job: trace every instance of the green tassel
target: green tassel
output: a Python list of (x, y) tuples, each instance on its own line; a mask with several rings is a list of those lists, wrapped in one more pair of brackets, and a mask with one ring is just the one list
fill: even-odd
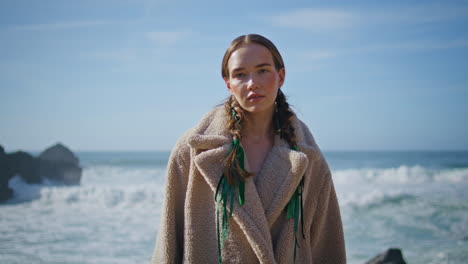
[[(238, 182), (235, 187), (228, 182), (223, 174), (221, 177), (217, 187), (215, 195), (216, 207), (216, 219), (217, 233), (218, 255), (218, 263), (222, 264), (222, 256), (221, 252), (224, 242), (228, 236), (228, 232), (229, 228), (228, 223), (229, 218), (232, 216), (235, 193), (235, 189), (237, 188), (239, 203), (240, 207), (244, 204), (245, 200), (245, 182), (243, 181)], [(244, 151), (240, 144), (239, 139), (234, 139), (232, 142), (232, 149), (236, 148), (237, 152), (236, 159), (242, 169), (244, 170)], [(220, 211), (222, 220), (221, 223), (221, 228), (219, 223)], [(229, 203), (229, 215), (227, 212), (227, 207)]]
[(299, 206), (300, 200), (300, 190), (299, 192), (300, 187), (298, 187), (295, 191), (292, 197), (287, 206), (287, 217), (288, 219), (293, 218), (294, 220), (294, 235), (295, 239), (294, 246), (294, 263), (296, 263), (296, 257), (297, 237), (298, 225), (300, 210), (300, 204)]
[(238, 185), (239, 202), (240, 205), (242, 206), (244, 204), (245, 200), (245, 182), (240, 182)]
[[(228, 218), (232, 216), (232, 211), (234, 192), (233, 188), (226, 180), (223, 174), (218, 184), (217, 189), (215, 194), (216, 208), (216, 219), (217, 235), (218, 257), (218, 263), (222, 263), (222, 259), (221, 250), (224, 243), (228, 235)], [(230, 214), (227, 213), (228, 197), (230, 198)], [(219, 221), (220, 213), (221, 211), (221, 228)]]

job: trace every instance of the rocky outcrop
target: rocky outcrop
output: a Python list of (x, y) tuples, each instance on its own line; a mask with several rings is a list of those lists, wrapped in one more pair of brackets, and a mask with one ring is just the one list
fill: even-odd
[(39, 155), (39, 159), (43, 161), (47, 161), (52, 162), (69, 164), (77, 166), (79, 165), (79, 161), (77, 157), (66, 147), (62, 144), (61, 143), (57, 143), (56, 145), (50, 147), (45, 150)]
[(406, 264), (405, 259), (404, 261), (403, 256), (401, 250), (397, 248), (391, 248), (386, 251), (385, 252), (378, 255), (367, 262), (364, 264)]
[(13, 176), (9, 170), (7, 158), (7, 156), (2, 146), (0, 146), (0, 201), (6, 200), (12, 197), (13, 193), (13, 189), (9, 188), (8, 183), (11, 177)]
[(0, 202), (11, 198), (13, 194), (13, 190), (8, 185), (9, 180), (14, 176), (18, 175), (26, 182), (32, 184), (41, 183), (45, 178), (59, 184), (72, 185), (79, 184), (81, 179), (82, 170), (79, 164), (79, 159), (66, 147), (59, 143), (43, 151), (39, 157), (35, 157), (28, 153), (22, 151), (6, 154), (2, 146), (0, 146)]
[(8, 164), (9, 172), (13, 174), (13, 176), (18, 173), (22, 177), (24, 181), (30, 184), (34, 184), (41, 183), (43, 179), (39, 174), (38, 170), (39, 168), (39, 161), (34, 157), (30, 154), (23, 151), (18, 151), (7, 155), (7, 159)]
[(63, 145), (59, 143), (47, 149), (40, 154), (38, 158), (40, 164), (39, 169), (39, 173), (43, 178), (47, 178), (56, 182), (64, 184), (69, 185), (79, 184), (81, 179), (82, 170), (79, 165), (79, 161), (77, 157), (67, 148)]

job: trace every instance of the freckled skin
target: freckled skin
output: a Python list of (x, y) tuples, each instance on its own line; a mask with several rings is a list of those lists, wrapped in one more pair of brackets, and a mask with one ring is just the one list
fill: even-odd
[[(228, 62), (228, 71), (229, 75), (225, 80), (228, 90), (236, 99), (244, 110), (252, 114), (269, 113), (273, 113), (274, 104), (278, 90), (283, 85), (285, 73), (283, 68), (278, 72), (274, 66), (274, 62), (271, 52), (265, 47), (258, 44), (244, 44), (232, 53)], [(258, 95), (261, 97), (249, 99), (250, 95)]]

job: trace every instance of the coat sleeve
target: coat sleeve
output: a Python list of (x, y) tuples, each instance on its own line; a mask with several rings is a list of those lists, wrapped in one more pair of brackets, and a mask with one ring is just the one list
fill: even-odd
[(322, 168), (321, 172), (324, 178), (323, 183), (318, 198), (316, 212), (312, 223), (311, 234), (311, 242), (313, 263), (330, 263), (337, 264), (346, 263), (346, 258), (344, 236), (339, 207), (332, 179), (331, 174), (326, 162), (322, 157)]
[(182, 263), (183, 256), (184, 236), (184, 207), (187, 185), (188, 174), (190, 163), (190, 149), (185, 141), (180, 139), (174, 148), (170, 156), (167, 168), (167, 175), (165, 189), (165, 196), (161, 213), (160, 224), (157, 233), (156, 245), (152, 259), (152, 264), (161, 263)]

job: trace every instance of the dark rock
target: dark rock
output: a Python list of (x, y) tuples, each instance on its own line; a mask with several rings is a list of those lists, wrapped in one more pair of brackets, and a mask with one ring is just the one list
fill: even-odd
[(20, 175), (25, 182), (32, 184), (36, 183), (41, 183), (42, 179), (39, 173), (39, 162), (36, 158), (31, 155), (27, 153), (22, 151), (18, 151), (10, 154), (5, 154), (3, 147), (0, 151), (0, 201), (4, 201), (12, 198), (13, 194), (13, 190), (9, 186), (9, 182), (12, 177), (16, 175)]
[(7, 185), (1, 185), (0, 188), (0, 202), (5, 201), (12, 198), (13, 196), (13, 191), (12, 189), (8, 187), (8, 183)]
[(62, 144), (61, 143), (57, 143), (57, 144), (48, 148), (41, 153), (38, 158), (42, 161), (47, 161), (57, 163), (61, 163), (79, 166), (79, 161), (77, 157), (73, 154), (74, 153)]
[(66, 163), (44, 161), (40, 163), (40, 167), (39, 172), (42, 177), (46, 178), (58, 183), (69, 185), (74, 185), (79, 184), (81, 179), (82, 169), (78, 166), (73, 165)]
[(7, 156), (4, 151), (4, 147), (0, 146), (0, 202), (3, 201), (7, 200), (11, 198), (13, 194), (13, 190), (8, 186), (9, 181), (13, 175), (10, 170), (8, 166)]
[(0, 157), (0, 201), (6, 200), (12, 197), (13, 191), (8, 185), (11, 178), (17, 174), (18, 174), (28, 183), (41, 183), (42, 180), (38, 172), (38, 163), (36, 159), (31, 155), (25, 152), (20, 151), (10, 154), (5, 153), (2, 146)]
[(405, 259), (404, 261), (403, 256), (401, 250), (397, 248), (390, 248), (385, 252), (381, 254), (378, 255), (367, 262), (364, 264), (406, 264)]
[(11, 154), (7, 154), (8, 157), (7, 160), (9, 164), (10, 173), (14, 174), (12, 175), (19, 174), (23, 178), (25, 182), (31, 184), (35, 184), (42, 183), (42, 179), (38, 171), (39, 167), (39, 161), (34, 157), (28, 153), (22, 151), (18, 151)]
[(79, 159), (66, 147), (59, 143), (47, 149), (43, 152), (37, 158), (23, 151), (19, 151), (9, 154), (4, 152), (4, 148), (0, 145), (0, 202), (11, 198), (13, 194), (13, 190), (8, 185), (10, 180), (13, 176), (18, 175), (26, 182), (32, 184), (40, 183), (45, 179), (49, 179), (57, 183), (69, 185), (79, 184), (81, 180), (82, 169), (79, 165)]
[(81, 179), (82, 170), (79, 165), (79, 161), (77, 157), (66, 147), (59, 143), (51, 147), (50, 147), (41, 153), (38, 158), (40, 162), (39, 171), (40, 175), (44, 178), (47, 178), (56, 182), (68, 185), (72, 185), (79, 184)]

